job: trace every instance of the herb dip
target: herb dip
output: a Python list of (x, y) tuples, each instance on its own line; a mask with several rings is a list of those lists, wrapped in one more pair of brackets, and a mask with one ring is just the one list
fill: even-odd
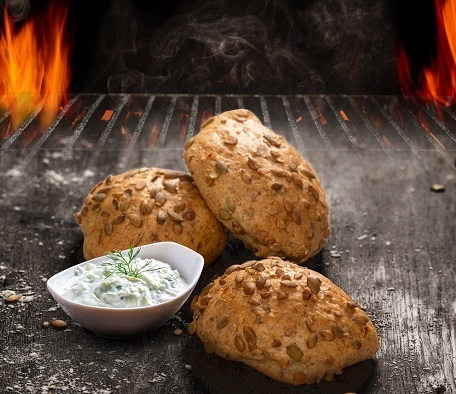
[(173, 270), (169, 264), (153, 259), (147, 259), (135, 258), (131, 263), (133, 267), (139, 268), (147, 266), (147, 270), (142, 270), (136, 277), (121, 273), (113, 269), (114, 265), (109, 259), (98, 264), (90, 263), (75, 268), (73, 277), (63, 291), (63, 296), (75, 302), (88, 305), (118, 308), (127, 308), (149, 306), (164, 302), (173, 298), (181, 292), (187, 285), (177, 270)]

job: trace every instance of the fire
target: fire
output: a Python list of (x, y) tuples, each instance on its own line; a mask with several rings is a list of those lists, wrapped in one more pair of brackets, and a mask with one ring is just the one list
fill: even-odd
[(430, 65), (419, 71), (418, 77), (418, 81), (415, 81), (412, 75), (410, 61), (403, 46), (399, 47), (398, 60), (398, 74), (400, 87), (404, 96), (417, 96), (433, 102), (449, 105), (449, 97), (456, 96), (456, 1), (434, 0), (437, 30), (436, 35), (436, 56), (431, 61)]
[(69, 58), (69, 46), (65, 41), (66, 9), (62, 8), (61, 2), (51, 2), (46, 12), (37, 15), (29, 20), (25, 21), (21, 27), (17, 28), (9, 16), (6, 6), (4, 10), (4, 23), (3, 30), (0, 34), (0, 108), (10, 112), (12, 129), (17, 129), (27, 118), (36, 112), (40, 112), (40, 127), (44, 129), (49, 126), (56, 117), (68, 88), (70, 79)]

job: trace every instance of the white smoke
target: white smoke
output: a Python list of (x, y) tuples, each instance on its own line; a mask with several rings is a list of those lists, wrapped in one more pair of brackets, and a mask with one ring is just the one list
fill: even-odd
[(391, 77), (394, 73), (392, 20), (387, 2), (383, 0), (329, 0), (297, 1), (275, 0), (269, 1), (251, 0), (247, 2), (238, 0), (186, 1), (177, 14), (152, 31), (140, 9), (134, 1), (114, 0), (104, 27), (104, 33), (101, 38), (104, 68), (99, 72), (100, 78), (105, 78), (109, 92), (167, 92), (220, 93), (371, 93), (394, 85)]

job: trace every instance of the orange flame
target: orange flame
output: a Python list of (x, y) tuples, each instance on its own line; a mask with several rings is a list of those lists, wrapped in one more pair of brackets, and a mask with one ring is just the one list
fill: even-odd
[(398, 60), (398, 72), (400, 88), (404, 96), (416, 96), (438, 103), (449, 105), (449, 97), (456, 95), (456, 2), (444, 0), (434, 0), (437, 30), (436, 35), (436, 55), (429, 67), (424, 67), (419, 76), (418, 87), (413, 80), (411, 72), (411, 65), (404, 47), (399, 47)]
[(4, 31), (0, 36), (0, 100), (0, 106), (11, 113), (11, 122), (14, 130), (20, 126), (24, 120), (35, 112), (40, 111), (40, 125), (43, 129), (49, 126), (56, 117), (69, 85), (70, 78), (69, 59), (69, 46), (65, 44), (64, 33), (67, 10), (62, 8), (61, 2), (53, 2), (44, 14), (38, 14), (32, 19), (25, 22), (21, 28), (17, 29), (8, 14), (6, 6), (4, 10)]

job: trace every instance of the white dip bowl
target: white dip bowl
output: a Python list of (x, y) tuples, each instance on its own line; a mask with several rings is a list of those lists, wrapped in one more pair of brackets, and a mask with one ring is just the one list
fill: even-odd
[[(69, 281), (73, 278), (75, 268), (88, 263), (100, 263), (107, 260), (108, 256), (102, 256), (69, 268), (54, 275), (47, 282), (47, 287), (52, 296), (66, 313), (75, 321), (87, 329), (101, 336), (119, 338), (133, 337), (158, 328), (176, 313), (187, 300), (199, 279), (204, 265), (204, 260), (201, 255), (186, 247), (172, 242), (162, 242), (141, 246), (137, 257), (144, 259), (155, 259), (170, 265), (173, 269), (177, 269), (186, 283), (186, 287), (174, 298), (159, 304), (148, 306), (128, 308), (119, 308), (85, 305), (68, 299), (62, 296), (62, 292)], [(123, 250), (122, 254), (127, 255), (128, 250)]]

